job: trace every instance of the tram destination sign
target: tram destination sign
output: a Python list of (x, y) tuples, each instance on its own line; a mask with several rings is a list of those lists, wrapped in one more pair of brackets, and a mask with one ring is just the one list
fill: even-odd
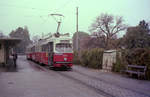
[(70, 41), (68, 40), (60, 40), (61, 43), (70, 43)]

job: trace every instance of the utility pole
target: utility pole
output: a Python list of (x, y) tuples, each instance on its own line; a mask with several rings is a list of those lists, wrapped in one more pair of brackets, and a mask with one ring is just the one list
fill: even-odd
[(44, 37), (44, 33), (42, 31), (42, 40)]
[(76, 34), (77, 32), (76, 44), (77, 52), (79, 49), (79, 45), (78, 41), (79, 43), (78, 32), (78, 6), (76, 9)]

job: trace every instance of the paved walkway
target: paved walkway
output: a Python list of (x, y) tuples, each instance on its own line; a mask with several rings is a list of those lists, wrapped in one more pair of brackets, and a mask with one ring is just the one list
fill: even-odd
[[(104, 96), (100, 94), (95, 92), (94, 90), (83, 85), (73, 80), (67, 78), (59, 74), (59, 72), (47, 69), (43, 69), (37, 64), (30, 61), (27, 61), (25, 57), (21, 56), (23, 57), (19, 57), (17, 63), (18, 64), (17, 68), (13, 71), (9, 71), (0, 72), (0, 97), (104, 97)], [(45, 68), (44, 66), (43, 68)]]
[(100, 70), (96, 70), (87, 68), (80, 66), (74, 66), (73, 69), (74, 71), (86, 76), (88, 76), (94, 79), (96, 79), (105, 83), (111, 84), (117, 87), (118, 87), (128, 90), (135, 92), (138, 92), (139, 93), (148, 95), (150, 97), (150, 81), (142, 80), (140, 80), (128, 77), (129, 76), (121, 75), (116, 73), (108, 72), (104, 72)]

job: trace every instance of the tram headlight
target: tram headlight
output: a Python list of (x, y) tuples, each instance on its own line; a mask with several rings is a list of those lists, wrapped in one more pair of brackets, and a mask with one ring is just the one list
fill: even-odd
[(64, 58), (64, 61), (67, 61), (67, 58)]

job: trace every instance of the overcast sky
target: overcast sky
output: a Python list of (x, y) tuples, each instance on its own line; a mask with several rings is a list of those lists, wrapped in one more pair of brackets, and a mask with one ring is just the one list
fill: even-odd
[(32, 36), (37, 35), (42, 35), (42, 33), (46, 34), (50, 32), (54, 33), (56, 30), (57, 24), (55, 20), (50, 16), (48, 18), (48, 14), (56, 13), (60, 13), (64, 15), (65, 16), (63, 19), (60, 31), (62, 33), (69, 33), (73, 34), (76, 30), (76, 8), (78, 5), (79, 9), (79, 30), (82, 31), (88, 32), (88, 28), (95, 19), (96, 17), (102, 13), (106, 13), (111, 14), (117, 16), (123, 16), (125, 23), (131, 26), (134, 26), (138, 24), (140, 20), (143, 20), (150, 21), (150, 0), (0, 0), (0, 30), (7, 34), (14, 30), (20, 26), (21, 27), (27, 26), (30, 32), (31, 37)]

